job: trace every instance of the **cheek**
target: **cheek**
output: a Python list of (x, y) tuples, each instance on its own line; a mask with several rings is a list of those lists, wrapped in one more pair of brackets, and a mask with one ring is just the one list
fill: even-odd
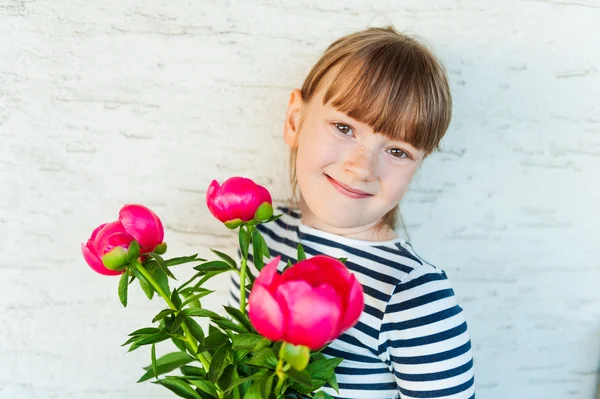
[(321, 168), (330, 164), (338, 161), (341, 156), (343, 147), (343, 139), (337, 138), (329, 132), (322, 126), (309, 126), (310, 130), (303, 132), (304, 135), (300, 137), (297, 162), (296, 166), (298, 170), (303, 170)]
[(387, 171), (381, 177), (381, 183), (386, 193), (391, 197), (398, 200), (401, 199), (412, 181), (418, 166), (413, 163), (401, 166), (395, 165), (395, 167), (387, 168)]

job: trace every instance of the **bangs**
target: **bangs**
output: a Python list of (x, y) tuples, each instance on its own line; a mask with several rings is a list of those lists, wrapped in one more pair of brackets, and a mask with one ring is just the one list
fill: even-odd
[[(451, 99), (446, 79), (441, 67), (417, 42), (407, 41), (398, 46), (383, 45), (370, 47), (349, 57), (340, 58), (322, 70), (321, 76), (312, 81), (316, 85), (328, 74), (327, 81), (331, 82), (323, 97), (323, 105), (329, 104), (354, 119), (371, 127), (373, 131), (384, 135), (390, 139), (407, 142), (415, 148), (429, 154), (437, 148), (449, 124), (451, 117)], [(317, 87), (307, 88), (311, 93)]]

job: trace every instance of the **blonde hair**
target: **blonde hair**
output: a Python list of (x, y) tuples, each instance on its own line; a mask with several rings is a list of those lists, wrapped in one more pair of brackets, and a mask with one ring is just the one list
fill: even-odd
[[(398, 32), (391, 26), (377, 28), (370, 28), (343, 36), (332, 43), (309, 72), (302, 85), (301, 92), (304, 101), (309, 102), (318, 90), (326, 75), (332, 71), (331, 82), (323, 97), (323, 105), (330, 103), (333, 107), (393, 140), (402, 140), (428, 155), (436, 150), (450, 123), (452, 111), (452, 101), (447, 78), (442, 66), (430, 50), (417, 40)], [(296, 193), (297, 185), (296, 171), (297, 145), (293, 145), (290, 155), (290, 180), (293, 194), (290, 200), (290, 208), (298, 201)], [(384, 215), (376, 229), (387, 225), (392, 229), (396, 228), (398, 209), (398, 205)]]

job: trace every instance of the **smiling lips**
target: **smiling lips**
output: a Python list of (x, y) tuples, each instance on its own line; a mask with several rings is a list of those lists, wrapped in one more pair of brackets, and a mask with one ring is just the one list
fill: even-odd
[(351, 198), (359, 199), (362, 198), (367, 198), (373, 195), (360, 190), (354, 189), (334, 179), (327, 175), (325, 175), (330, 183), (339, 191), (343, 194)]

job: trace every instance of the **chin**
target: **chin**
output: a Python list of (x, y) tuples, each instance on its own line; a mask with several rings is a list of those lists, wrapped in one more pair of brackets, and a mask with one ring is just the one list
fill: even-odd
[(350, 209), (336, 204), (331, 203), (329, 204), (320, 204), (320, 206), (310, 207), (311, 210), (316, 217), (323, 223), (334, 228), (347, 229), (361, 226), (362, 222), (358, 220), (351, 214), (349, 214)]

